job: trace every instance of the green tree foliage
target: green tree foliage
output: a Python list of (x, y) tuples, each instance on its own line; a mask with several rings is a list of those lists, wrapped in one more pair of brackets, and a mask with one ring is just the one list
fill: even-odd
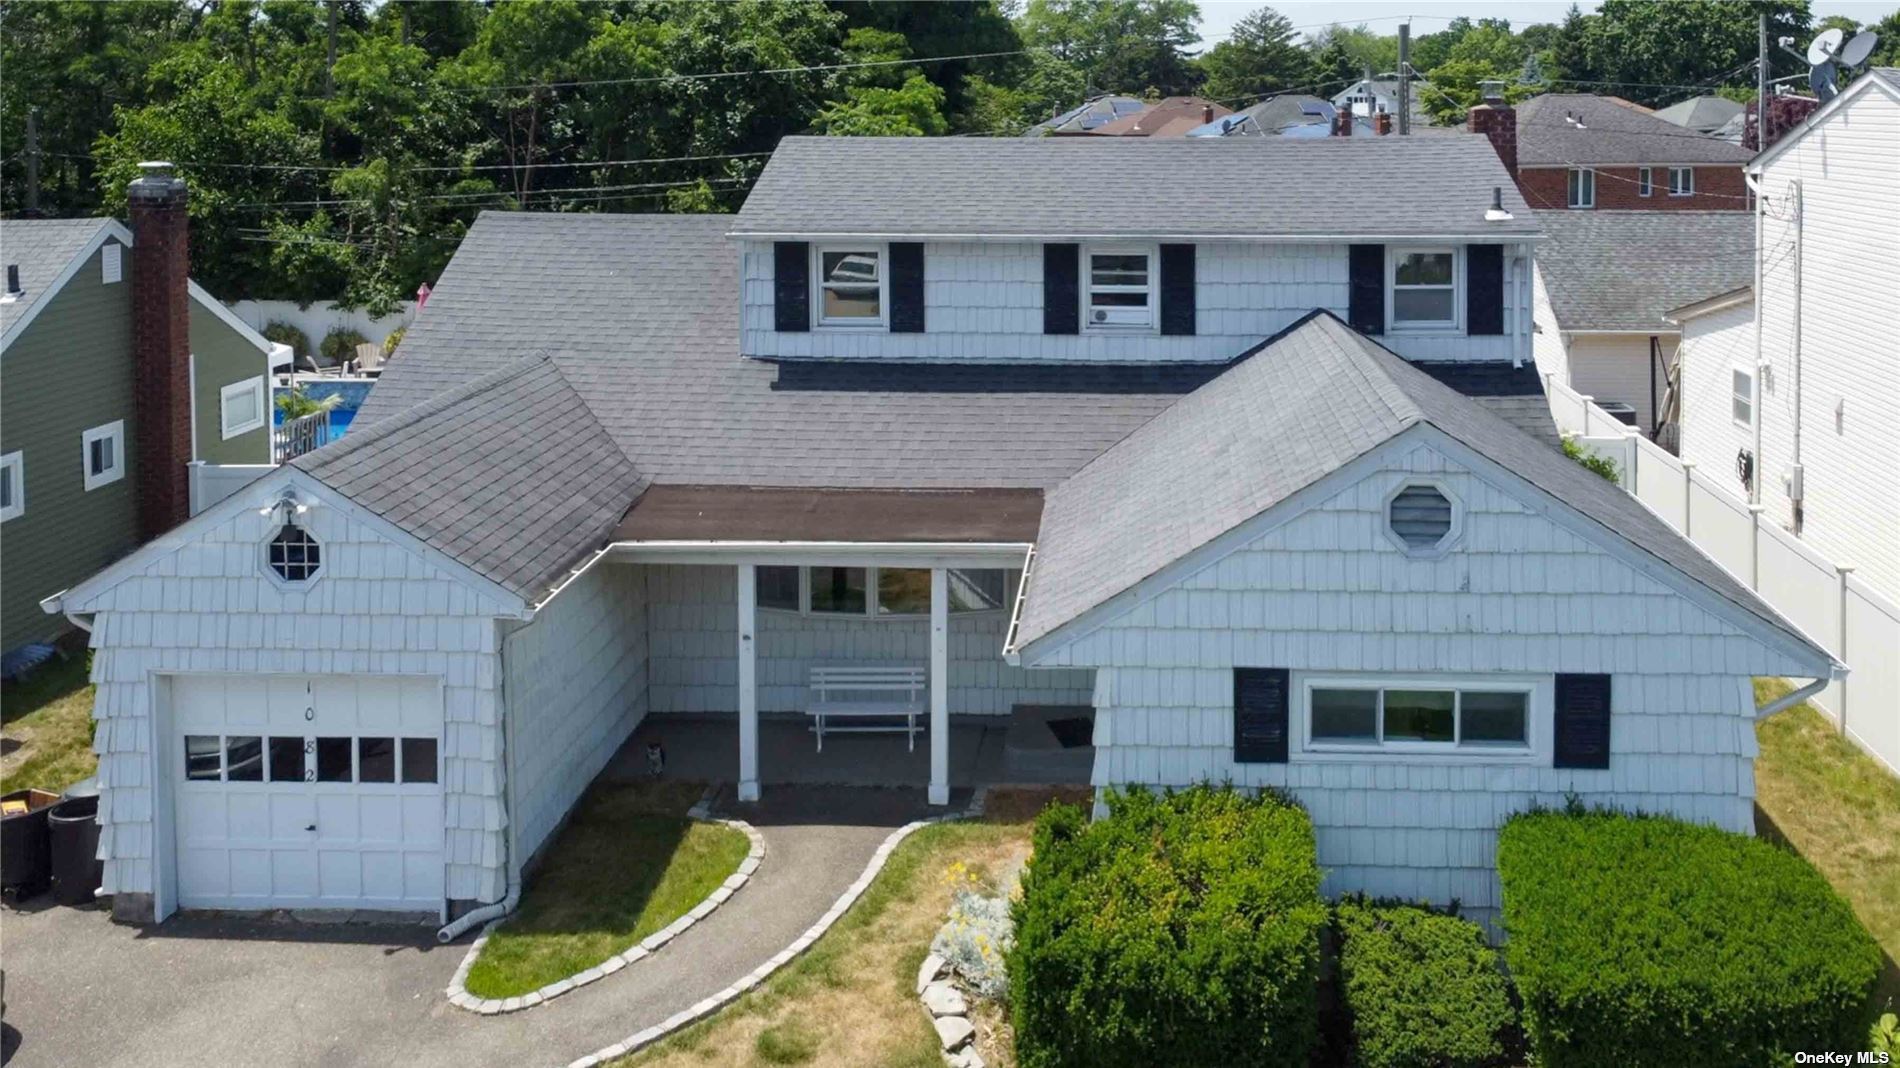
[(1179, 94), (1193, 91), (1199, 83), (1198, 72), (1185, 51), (1198, 41), (1199, 7), (1190, 0), (1030, 0), (1019, 22), (1024, 43), (1039, 47), (1082, 70), (1095, 92)]
[[(1341, 68), (1342, 72), (1349, 67), (1351, 81), (1358, 81), (1369, 68), (1375, 77), (1388, 76), (1397, 70), (1397, 34), (1380, 35), (1363, 24), (1349, 27), (1336, 25), (1324, 29), (1312, 39), (1316, 49), (1322, 56), (1332, 49), (1346, 57), (1349, 63)], [(1325, 95), (1336, 93), (1343, 85), (1327, 87)], [(1419, 67), (1415, 59), (1413, 65)]]
[(1314, 80), (1314, 56), (1300, 43), (1288, 19), (1269, 7), (1261, 7), (1241, 20), (1229, 38), (1213, 46), (1199, 62), (1206, 79), (1201, 91), (1210, 98), (1223, 101), (1274, 94), (1301, 87)]
[[(1559, 87), (1613, 93), (1649, 106), (1681, 100), (1687, 87), (1753, 83), (1753, 72), (1746, 67), (1758, 54), (1757, 14), (1768, 13), (1770, 41), (1789, 35), (1804, 43), (1811, 35), (1811, 16), (1807, 0), (1677, 0), (1666, 4), (1640, 0), (1606, 0), (1595, 14), (1584, 14), (1573, 8), (1551, 46)], [(1771, 46), (1770, 63), (1772, 77), (1806, 73), (1802, 60)]]

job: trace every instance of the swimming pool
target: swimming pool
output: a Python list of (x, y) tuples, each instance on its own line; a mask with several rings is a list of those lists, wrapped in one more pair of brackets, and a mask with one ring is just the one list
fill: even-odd
[[(335, 395), (342, 397), (337, 408), (331, 410), (327, 435), (321, 444), (327, 444), (341, 438), (349, 429), (358, 410), (374, 385), (374, 380), (356, 379), (335, 379), (331, 380), (304, 380), (298, 384), (313, 400)], [(284, 421), (282, 410), (276, 410), (273, 414), (274, 424), (281, 425)]]

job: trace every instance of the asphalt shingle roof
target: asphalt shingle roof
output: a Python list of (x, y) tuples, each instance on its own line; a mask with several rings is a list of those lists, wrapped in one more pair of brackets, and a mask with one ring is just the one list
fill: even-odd
[(54, 220), (0, 219), (0, 263), (18, 266), (23, 297), (15, 301), (0, 303), (0, 332), (10, 328), (41, 300), (48, 296), (51, 284), (107, 221), (102, 218)]
[(1314, 313), (1108, 450), (1047, 495), (1016, 644), (1020, 647), (1040, 638), (1415, 425), (1429, 424), (1521, 477), (1802, 643), (1823, 663), (1829, 659), (1760, 599), (1624, 491), (1517, 429), (1325, 312)]
[(1669, 310), (1747, 284), (1752, 279), (1754, 263), (1754, 220), (1751, 213), (1735, 211), (1546, 211), (1538, 215), (1550, 238), (1538, 248), (1537, 263), (1559, 325), (1567, 330), (1619, 330), (1650, 331), (1671, 329), (1662, 319)]
[[(1488, 141), (1473, 137), (1413, 138), (1389, 137), (1294, 138), (853, 138), (791, 137), (783, 140), (731, 223), (736, 236), (820, 236), (833, 234), (956, 237), (1093, 236), (1154, 237), (1445, 236), (1521, 237), (1539, 229)], [(1333, 192), (1353, 188), (1380, 190), (1379, 210), (1349, 205)], [(1500, 188), (1514, 220), (1485, 222), (1494, 188)], [(1200, 196), (1181, 188), (1183, 175), (1192, 175), (1194, 189), (1225, 191), (1220, 196)], [(1111, 210), (1119, 197), (1139, 200), (1139, 212)]]
[[(1752, 154), (1737, 145), (1683, 128), (1629, 104), (1592, 94), (1552, 94), (1539, 95), (1517, 106), (1518, 156), (1520, 166), (1589, 165), (1745, 164)], [(1583, 123), (1581, 129), (1567, 120), (1566, 115), (1576, 116)]]
[(1656, 111), (1653, 115), (1680, 127), (1706, 134), (1712, 134), (1744, 111), (1744, 105), (1726, 98), (1714, 96), (1699, 96)]

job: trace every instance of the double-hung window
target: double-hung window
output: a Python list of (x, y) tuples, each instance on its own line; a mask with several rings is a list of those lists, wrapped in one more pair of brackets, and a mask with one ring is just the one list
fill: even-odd
[(820, 245), (814, 247), (815, 269), (820, 292), (815, 315), (819, 326), (878, 327), (886, 323), (886, 285), (885, 254), (882, 245)]
[(220, 417), (222, 438), (227, 439), (262, 428), (266, 424), (265, 379), (261, 376), (220, 387)]
[(1091, 246), (1087, 251), (1087, 279), (1084, 320), (1087, 328), (1094, 330), (1135, 330), (1152, 329), (1155, 323), (1156, 253), (1153, 247)]
[[(761, 566), (756, 569), (758, 607), (817, 615), (892, 618), (928, 616), (930, 610), (931, 578), (929, 569), (896, 568)], [(966, 570), (953, 568), (946, 573), (949, 612), (955, 614), (1008, 609), (1014, 579), (1010, 572), (999, 569)]]
[(84, 490), (91, 491), (124, 478), (124, 424), (122, 420), (85, 430), (82, 434), (82, 466)]
[(0, 457), (0, 523), (23, 515), (25, 507), (24, 463), (23, 451), (13, 451)]
[(1732, 372), (1732, 396), (1731, 400), (1733, 421), (1739, 426), (1752, 429), (1754, 425), (1756, 404), (1756, 378), (1752, 370), (1744, 367), (1733, 367)]
[(1694, 195), (1694, 167), (1670, 167), (1669, 172), (1669, 195), (1679, 197)]
[(1568, 172), (1568, 186), (1567, 207), (1574, 209), (1587, 209), (1594, 208), (1596, 184), (1596, 176), (1594, 171), (1588, 168), (1571, 168)]
[(1637, 196), (1646, 198), (1651, 196), (1653, 191), (1653, 169), (1646, 166), (1638, 168), (1637, 187)]
[(1448, 248), (1400, 248), (1393, 251), (1391, 263), (1391, 322), (1395, 329), (1454, 329), (1459, 323), (1459, 285), (1456, 249)]
[(1405, 752), (1529, 752), (1532, 745), (1532, 708), (1538, 687), (1531, 681), (1398, 681), (1314, 677), (1306, 680), (1303, 688), (1307, 748), (1316, 751), (1371, 750)]

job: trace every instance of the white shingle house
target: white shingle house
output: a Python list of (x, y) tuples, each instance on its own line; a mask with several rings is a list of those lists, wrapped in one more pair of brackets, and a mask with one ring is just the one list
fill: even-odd
[[(484, 214), (463, 244), (348, 437), (273, 473), (47, 604), (93, 629), (107, 888), (119, 916), (150, 921), (181, 907), (304, 906), (462, 911), (503, 898), (599, 767), (649, 713), (735, 717), (731, 773), (741, 799), (772, 803), (758, 743), (761, 715), (810, 712), (816, 667), (921, 671), (931, 802), (948, 801), (949, 717), (1006, 715), (1018, 704), (1093, 705), (1096, 784), (1181, 784), (1209, 778), (1288, 787), (1313, 809), (1331, 887), (1494, 904), (1493, 832), (1509, 812), (1572, 794), (1747, 829), (1752, 788), (1752, 675), (1828, 676), (1829, 657), (1627, 497), (1559, 454), (1531, 363), (1530, 265), (1540, 230), (1484, 140), (787, 140), (736, 217)], [(1263, 190), (1219, 205), (1186, 196), (1152, 198), (1141, 220), (1104, 223), (1095, 192), (1189, 187)], [(1274, 193), (1365, 184), (1392, 191), (1381, 213), (1339, 212), (1326, 198)]]

